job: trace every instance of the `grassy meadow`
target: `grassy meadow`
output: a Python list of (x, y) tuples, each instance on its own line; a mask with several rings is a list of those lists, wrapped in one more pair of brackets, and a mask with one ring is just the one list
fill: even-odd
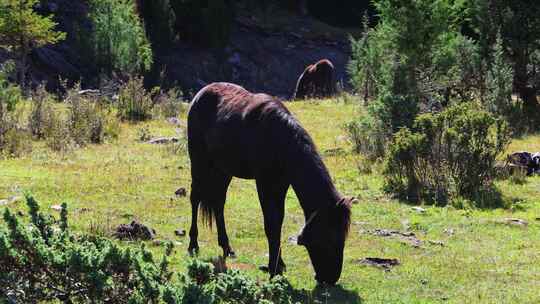
[[(343, 125), (355, 117), (360, 108), (350, 102), (328, 100), (317, 102), (294, 102), (287, 105), (313, 137), (338, 188), (343, 194), (356, 196), (360, 202), (353, 207), (353, 222), (345, 253), (344, 269), (338, 287), (317, 289), (312, 267), (305, 249), (288, 240), (300, 230), (304, 223), (302, 212), (292, 189), (288, 192), (282, 242), (283, 258), (287, 266), (286, 276), (297, 290), (307, 290), (308, 296), (301, 301), (312, 303), (540, 303), (540, 177), (496, 182), (510, 208), (504, 209), (463, 209), (423, 206), (424, 212), (413, 209), (411, 205), (394, 200), (382, 192), (381, 164), (368, 162), (352, 152)], [(135, 124), (122, 124), (119, 138), (100, 145), (92, 145), (63, 154), (52, 152), (38, 141), (32, 153), (20, 158), (0, 160), (0, 199), (21, 195), (25, 191), (31, 191), (47, 212), (58, 214), (51, 206), (67, 202), (72, 227), (76, 230), (109, 236), (117, 225), (136, 219), (155, 229), (159, 240), (173, 240), (176, 245), (172, 262), (175, 269), (183, 270), (189, 257), (187, 250), (189, 238), (174, 235), (177, 229), (189, 230), (191, 209), (189, 204), (190, 164), (184, 142), (177, 146), (153, 145), (138, 141), (142, 127), (147, 128), (153, 136), (175, 136), (180, 132), (164, 119)], [(228, 262), (231, 268), (239, 268), (262, 280), (268, 275), (258, 270), (258, 266), (267, 264), (267, 244), (254, 181), (234, 179), (228, 193), (225, 216), (230, 241), (238, 257)], [(217, 232), (199, 224), (200, 255), (204, 258), (215, 257), (222, 253), (217, 243)], [(540, 151), (540, 136), (531, 135), (514, 140), (508, 150)], [(362, 264), (359, 260), (367, 257), (396, 258), (401, 264), (388, 270)], [(376, 229), (388, 229), (413, 232), (421, 242), (413, 242), (407, 237), (384, 237), (371, 233)], [(7, 205), (14, 210), (25, 210), (25, 203), (21, 200)], [(527, 221), (528, 225), (518, 225), (505, 222), (509, 217)], [(165, 248), (156, 241), (147, 243), (158, 254)], [(188, 190), (188, 197), (176, 197), (174, 193), (181, 186)], [(128, 246), (139, 246), (136, 242), (123, 242)], [(185, 113), (179, 118), (185, 122)]]

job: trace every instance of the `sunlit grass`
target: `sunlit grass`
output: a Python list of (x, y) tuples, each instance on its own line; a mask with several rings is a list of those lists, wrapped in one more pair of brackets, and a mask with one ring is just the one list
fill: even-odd
[[(322, 303), (498, 303), (540, 303), (540, 267), (540, 177), (527, 178), (525, 184), (514, 184), (509, 181), (496, 182), (506, 199), (513, 202), (511, 209), (470, 210), (424, 206), (426, 213), (418, 213), (409, 206), (391, 199), (381, 191), (380, 164), (373, 164), (371, 174), (359, 173), (358, 163), (364, 161), (352, 152), (342, 126), (354, 117), (359, 110), (356, 104), (330, 101), (288, 102), (288, 107), (300, 120), (313, 137), (339, 189), (343, 194), (356, 196), (361, 200), (353, 209), (353, 223), (346, 249), (344, 270), (340, 282), (342, 289), (328, 289), (329, 295), (315, 294), (313, 300)], [(42, 204), (42, 209), (54, 214), (51, 205), (68, 202), (72, 227), (77, 231), (109, 233), (116, 225), (137, 219), (154, 228), (159, 239), (175, 241), (177, 246), (172, 263), (175, 269), (183, 271), (187, 258), (187, 238), (174, 236), (174, 229), (189, 230), (190, 210), (188, 197), (174, 197), (175, 189), (190, 186), (189, 160), (184, 150), (174, 155), (168, 147), (141, 143), (137, 139), (138, 129), (147, 126), (153, 135), (169, 136), (176, 135), (175, 127), (163, 120), (129, 125), (124, 123), (119, 139), (102, 145), (93, 145), (65, 154), (52, 153), (41, 143), (36, 143), (33, 153), (22, 158), (0, 161), (0, 199), (31, 191)], [(267, 262), (267, 246), (262, 223), (262, 215), (253, 181), (234, 179), (229, 190), (225, 215), (231, 243), (239, 257), (234, 261), (255, 278), (266, 279), (267, 275), (256, 269)], [(288, 237), (297, 233), (305, 220), (292, 189), (287, 196), (286, 215), (282, 237), (283, 255), (288, 270), (286, 274), (295, 288), (311, 290), (315, 287), (312, 268), (305, 249), (287, 241)], [(404, 230), (408, 228), (424, 241), (419, 249), (395, 239), (374, 236), (366, 232), (378, 228)], [(221, 253), (215, 232), (199, 224), (201, 257), (212, 257)], [(402, 264), (388, 271), (358, 264), (357, 260), (366, 257), (398, 258)], [(540, 151), (540, 136), (531, 135), (514, 141), (508, 150)], [(511, 217), (527, 220), (527, 227), (502, 224), (502, 219)], [(11, 209), (22, 210), (26, 207), (21, 202), (8, 205)], [(153, 251), (160, 252), (164, 249), (149, 242)], [(442, 242), (444, 246), (433, 244), (429, 240)]]

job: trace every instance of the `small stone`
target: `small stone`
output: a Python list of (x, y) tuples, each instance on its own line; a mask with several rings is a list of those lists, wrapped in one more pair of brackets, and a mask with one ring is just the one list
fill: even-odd
[(177, 118), (175, 117), (171, 117), (167, 119), (167, 123), (168, 121), (169, 123), (174, 125), (179, 126), (182, 124), (180, 120)]
[(186, 236), (186, 231), (183, 229), (178, 229), (174, 231), (175, 235), (178, 236), (182, 237)]
[(528, 224), (528, 222), (524, 220), (516, 218), (508, 218), (504, 219), (504, 222), (510, 225), (523, 226), (527, 226)]
[(455, 231), (453, 228), (446, 228), (448, 229), (444, 229), (444, 232), (449, 235), (454, 235)]
[(444, 242), (437, 240), (430, 240), (428, 241), (431, 245), (435, 245), (439, 246), (444, 247)]
[(149, 144), (164, 144), (175, 143), (179, 142), (180, 139), (176, 137), (157, 137), (159, 138), (154, 138), (146, 142)]
[(62, 209), (61, 205), (52, 205), (50, 208), (56, 211), (61, 211)]
[(184, 187), (180, 188), (175, 191), (175, 195), (178, 197), (185, 197), (187, 195), (187, 191)]
[(411, 209), (419, 213), (424, 213), (427, 211), (423, 208), (419, 207), (412, 207)]
[(297, 235), (293, 235), (288, 237), (288, 242), (291, 244), (297, 245), (298, 240), (298, 236)]
[(4, 200), (0, 200), (0, 206), (4, 206), (8, 204), (10, 202), (6, 199), (2, 199)]

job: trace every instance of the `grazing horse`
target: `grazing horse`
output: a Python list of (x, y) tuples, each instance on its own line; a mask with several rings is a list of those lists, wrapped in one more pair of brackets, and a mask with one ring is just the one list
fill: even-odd
[(293, 96), (293, 99), (320, 98), (330, 97), (336, 94), (337, 90), (335, 76), (335, 68), (329, 59), (323, 59), (306, 67), (303, 73), (299, 76)]
[(338, 281), (342, 269), (344, 244), (349, 229), (352, 199), (342, 197), (335, 188), (328, 172), (311, 138), (296, 119), (278, 99), (265, 94), (252, 94), (240, 86), (228, 83), (213, 83), (200, 90), (192, 101), (188, 116), (188, 148), (191, 161), (192, 184), (190, 198), (192, 206), (192, 217), (189, 249), (190, 253), (198, 253), (197, 230), (198, 207), (201, 206), (203, 220), (211, 226), (213, 218), (217, 227), (218, 243), (223, 250), (224, 257), (234, 255), (226, 231), (224, 216), (224, 207), (227, 189), (233, 176), (246, 179), (255, 179), (258, 195), (264, 218), (264, 226), (269, 248), (269, 258), (268, 269), (271, 276), (282, 273), (285, 265), (281, 257), (280, 242), (284, 211), (284, 202), (289, 185), (293, 187), (304, 213), (306, 223), (298, 239), (298, 244), (306, 247), (315, 271), (317, 281), (332, 284)]

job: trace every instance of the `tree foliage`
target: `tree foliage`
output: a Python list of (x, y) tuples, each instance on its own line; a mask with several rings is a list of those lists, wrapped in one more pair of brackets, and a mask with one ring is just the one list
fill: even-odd
[(90, 19), (92, 20), (94, 28), (91, 34), (91, 42), (96, 64), (101, 72), (109, 74), (113, 72), (118, 72), (130, 74), (134, 74), (147, 71), (151, 68), (153, 62), (152, 49), (147, 37), (132, 0), (90, 0)]
[(53, 44), (65, 39), (65, 33), (55, 31), (56, 24), (51, 17), (41, 16), (33, 10), (39, 0), (0, 0), (0, 46), (15, 52), (19, 60), (19, 82), (24, 88), (27, 59), (29, 52), (34, 48), (38, 48), (48, 44)]
[(492, 48), (500, 34), (502, 49), (507, 60), (511, 63), (513, 70), (513, 91), (519, 94), (524, 103), (525, 112), (536, 126), (540, 127), (540, 119), (534, 121), (540, 108), (536, 97), (540, 89), (540, 6), (536, 1), (520, 0), (476, 0), (471, 2), (471, 24), (478, 42), (481, 46), (483, 58), (491, 62), (496, 50)]

